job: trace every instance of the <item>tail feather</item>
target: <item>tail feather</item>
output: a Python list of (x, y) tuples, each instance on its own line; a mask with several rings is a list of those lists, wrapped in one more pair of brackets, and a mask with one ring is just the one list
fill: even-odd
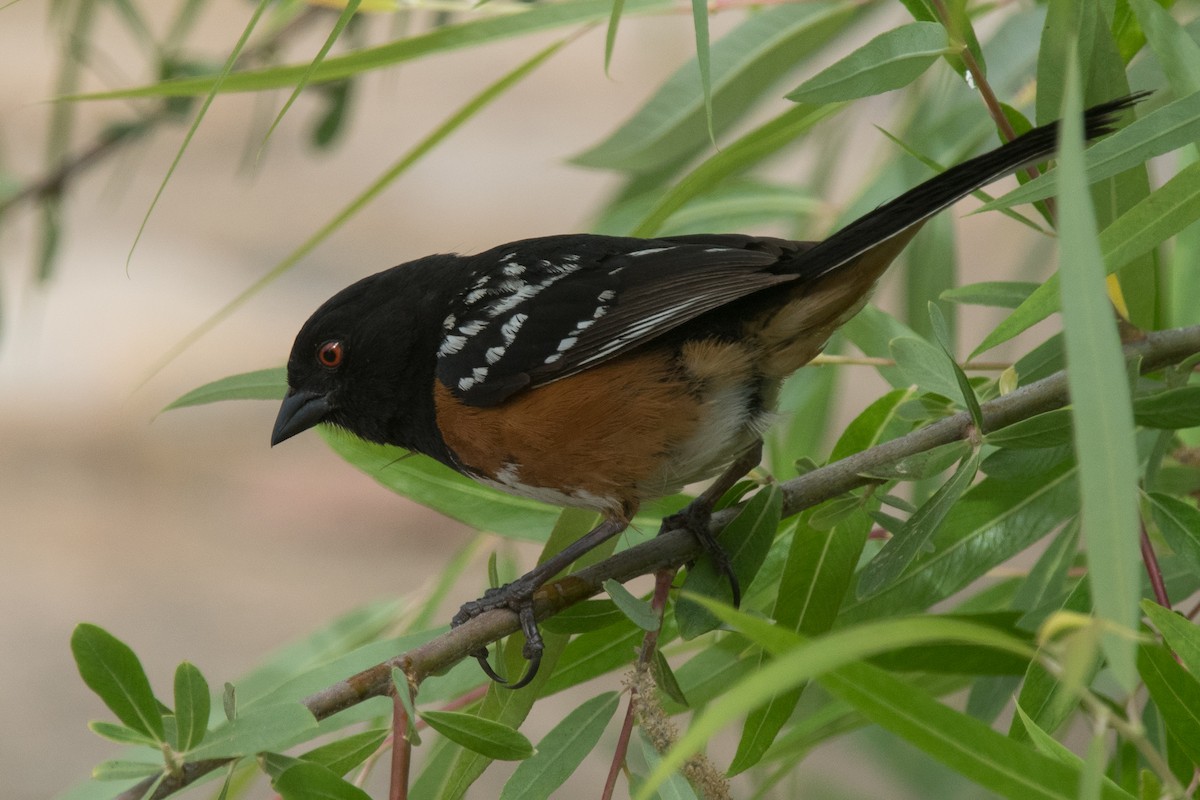
[[(797, 261), (797, 270), (804, 281), (816, 279), (853, 261), (863, 254), (912, 228), (975, 190), (1030, 164), (1047, 158), (1057, 150), (1059, 125), (1057, 121), (1034, 129), (989, 152), (956, 165), (857, 219), (808, 250)], [(1084, 135), (1088, 141), (1112, 132), (1117, 115), (1146, 97), (1150, 92), (1139, 92), (1089, 108), (1084, 114)]]

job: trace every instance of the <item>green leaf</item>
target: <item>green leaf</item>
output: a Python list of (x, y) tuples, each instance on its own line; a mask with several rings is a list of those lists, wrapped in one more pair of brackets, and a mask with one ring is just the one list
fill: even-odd
[(972, 487), (949, 513), (933, 540), (934, 552), (921, 554), (907, 572), (885, 590), (868, 599), (848, 599), (840, 615), (840, 624), (923, 609), (951, 595), (1052, 531), (1077, 512), (1076, 481), (1074, 470), (1060, 467), (1054, 472), (1021, 476), (1017, 479), (1003, 480), (989, 477)]
[(480, 530), (490, 530), (505, 536), (531, 541), (542, 541), (559, 515), (559, 509), (538, 502), (510, 495), (488, 488), (425, 456), (413, 455), (399, 448), (371, 443), (339, 430), (321, 426), (321, 434), (335, 452), (391, 490)]
[(551, 797), (596, 746), (618, 707), (619, 695), (615, 692), (605, 692), (586, 701), (567, 715), (540, 741), (536, 752), (518, 766), (500, 793), (500, 800), (543, 800)]
[(257, 399), (268, 400), (282, 400), (287, 390), (287, 377), (285, 368), (272, 368), (234, 375), (211, 382), (190, 391), (180, 397), (165, 407), (164, 411), (184, 407), (200, 405), (227, 400)]
[(286, 769), (273, 783), (274, 788), (284, 800), (370, 800), (370, 796), (363, 790), (347, 782), (327, 768), (315, 763), (300, 762)]
[(1039, 284), (1030, 282), (1020, 282), (1012, 281), (1006, 282), (994, 281), (977, 283), (945, 290), (939, 295), (940, 299), (963, 304), (1007, 308), (1016, 308), (1038, 288)]
[(659, 616), (648, 603), (634, 596), (619, 582), (609, 579), (604, 582), (604, 588), (618, 609), (631, 621), (636, 625), (646, 631), (658, 630), (659, 624)]
[[(780, 522), (783, 492), (773, 483), (761, 489), (720, 533), (718, 543), (725, 549), (734, 572), (743, 587), (748, 586), (765, 558)], [(731, 590), (727, 578), (716, 569), (709, 558), (702, 558), (689, 571), (682, 588), (691, 593), (712, 597), (731, 598)], [(717, 620), (692, 601), (681, 598), (675, 605), (675, 616), (681, 637), (691, 639), (713, 629), (717, 624)]]
[[(1080, 467), (1082, 529), (1086, 538), (1090, 581), (1105, 590), (1093, 594), (1095, 615), (1126, 631), (1136, 630), (1141, 587), (1136, 494), (1138, 475), (1132, 409), (1121, 346), (1106, 292), (1103, 264), (1084, 167), (1080, 94), (1074, 68), (1069, 69), (1061, 137), (1059, 203), (1063, 322), (1068, 363), (1068, 386), (1074, 408), (1075, 448)], [(1136, 685), (1136, 644), (1131, 636), (1109, 631), (1102, 639), (1102, 647), (1117, 680), (1129, 691)]]
[(1193, 574), (1200, 575), (1200, 512), (1194, 505), (1168, 495), (1157, 493), (1149, 493), (1147, 497), (1155, 524), (1171, 549), (1188, 564)]
[(913, 397), (914, 393), (910, 388), (892, 390), (873, 402), (846, 427), (831, 452), (829, 462), (837, 461), (908, 432), (912, 426), (899, 418), (898, 412), (902, 405)]
[[(807, 642), (792, 633), (706, 598), (695, 598), (711, 612), (758, 644), (774, 652), (777, 657), (760, 669), (740, 680), (707, 705), (649, 778), (646, 787), (636, 796), (640, 800), (650, 797), (650, 792), (725, 725), (744, 715), (746, 709), (758, 706), (773, 695), (867, 657), (893, 649), (937, 641), (953, 641), (993, 647), (1031, 657), (1033, 650), (1026, 645), (991, 628), (948, 618), (921, 617), (880, 621), (838, 630)], [(956, 712), (948, 712), (982, 728), (987, 727)], [(1026, 780), (1037, 781), (1041, 776), (1036, 772), (1027, 774)], [(912, 694), (910, 689), (893, 689), (893, 693)], [(993, 733), (996, 738), (1018, 747), (1003, 736)], [(872, 669), (862, 665), (855, 665), (855, 672)]]
[(269, 127), (260, 146), (260, 153), (287, 112), (306, 87), (334, 44), (359, 8), (362, 0), (346, 0), (345, 5), (328, 37), (304, 73), (297, 80), (291, 94)]
[(554, 632), (574, 634), (595, 631), (609, 627), (629, 618), (610, 600), (600, 600), (592, 599), (578, 603), (541, 622), (542, 629)]
[(1038, 449), (1054, 447), (1070, 444), (1073, 438), (1072, 408), (1061, 408), (1032, 416), (989, 433), (985, 437), (985, 443), (1000, 447), (1014, 449)]
[[(1043, 755), (995, 731), (987, 725), (947, 707), (923, 692), (900, 682), (883, 671), (865, 664), (854, 664), (821, 678), (821, 683), (835, 695), (849, 702), (868, 718), (991, 792), (1016, 800), (1076, 800), (1081, 774), (1077, 765), (1066, 764), (1053, 757)], [(1131, 796), (1108, 782), (1100, 793), (1103, 798), (1130, 800)]]
[[(1145, 114), (1123, 128), (1090, 147), (1085, 158), (1086, 183), (1093, 183), (1105, 178), (1111, 177), (1140, 164), (1147, 160), (1200, 140), (1200, 93), (1194, 93)], [(979, 208), (976, 213), (997, 208), (1005, 208), (1053, 196), (1058, 189), (1059, 169), (1044, 174), (994, 201)]]
[[(543, 695), (550, 695), (612, 671), (632, 662), (635, 658), (637, 649), (644, 636), (644, 631), (631, 623), (622, 615), (617, 625), (575, 636), (566, 646), (554, 672), (545, 684)], [(666, 643), (660, 635), (660, 646)]]
[(1145, 598), (1140, 605), (1156, 629), (1158, 629), (1164, 640), (1183, 664), (1193, 675), (1200, 674), (1200, 628), (1182, 615), (1160, 606)]
[(159, 744), (153, 737), (122, 725), (103, 721), (92, 721), (88, 723), (88, 728), (94, 733), (102, 737), (121, 744), (138, 745), (145, 745), (158, 748)]
[(198, 668), (186, 661), (180, 664), (175, 672), (174, 689), (175, 712), (178, 735), (178, 751), (187, 752), (201, 743), (207, 731), (207, 726), (210, 715), (210, 692), (208, 684)]
[(1148, 0), (1129, 0), (1130, 9), (1135, 13), (1141, 29), (1154, 52), (1176, 96), (1183, 97), (1200, 90), (1200, 46), (1172, 16), (1166, 8)]
[(1159, 429), (1175, 430), (1193, 427), (1200, 425), (1200, 386), (1184, 386), (1135, 399), (1133, 408), (1135, 420), (1139, 425)]
[[(656, 797), (660, 800), (697, 800), (697, 794), (681, 773), (676, 772), (668, 777), (661, 786), (657, 788)], [(643, 731), (639, 730), (638, 738), (641, 744), (641, 750), (649, 770), (654, 771), (662, 761), (660, 755)], [(641, 788), (640, 781), (637, 783), (630, 781), (630, 791), (636, 791)]]
[(936, 346), (922, 339), (904, 337), (892, 340), (889, 345), (893, 359), (907, 380), (920, 390), (935, 393), (952, 400), (962, 396), (957, 381), (943, 351)]
[(303, 705), (297, 702), (264, 705), (258, 704), (240, 712), (236, 719), (209, 732), (204, 742), (190, 752), (190, 758), (197, 760), (240, 757), (270, 750), (279, 750), (317, 727), (317, 723), (311, 712)]
[(975, 430), (983, 430), (983, 417), (979, 402), (974, 389), (955, 358), (948, 324), (940, 307), (934, 301), (928, 301), (928, 309), (931, 330), (942, 350), (947, 364), (954, 378), (965, 408), (969, 411)]
[[(828, 46), (838, 32), (853, 19), (855, 8), (849, 3), (819, 2), (787, 5), (762, 10), (713, 43), (709, 54), (713, 104), (713, 130), (718, 134), (742, 119), (748, 108), (768, 91), (775, 81), (809, 55)], [(629, 120), (602, 142), (571, 160), (582, 166), (637, 172), (648, 172), (677, 164), (684, 157), (709, 143), (704, 97), (697, 58), (680, 67)]]
[(950, 52), (945, 29), (940, 24), (932, 22), (915, 22), (887, 31), (806, 81), (786, 96), (791, 101), (819, 104), (844, 101), (879, 94), (905, 86), (917, 78), (936, 60)]
[(358, 766), (379, 749), (390, 733), (388, 729), (364, 730), (313, 749), (303, 754), (300, 759), (320, 765), (335, 775), (341, 776)]
[(139, 659), (129, 647), (98, 626), (83, 622), (75, 628), (71, 638), (71, 649), (82, 679), (124, 725), (159, 742), (164, 742), (163, 716)]
[(606, 33), (604, 60), (604, 70), (606, 75), (609, 73), (611, 64), (612, 55), (614, 48), (620, 19), (622, 15), (625, 3), (625, 0), (613, 0)]
[[(808, 524), (812, 512), (806, 512), (798, 518), (779, 589), (773, 617), (780, 625), (808, 636), (814, 636), (828, 631), (833, 625), (870, 530), (870, 520), (860, 512), (823, 531)], [(801, 686), (772, 696), (765, 704), (752, 710), (747, 717), (735, 757), (728, 770), (730, 775), (738, 774), (758, 763), (775, 740), (783, 726), (791, 717), (803, 690)]]
[(862, 571), (858, 585), (859, 597), (868, 597), (880, 592), (903, 574), (920, 554), (925, 551), (935, 532), (945, 519), (951, 508), (958, 502), (975, 479), (982, 456), (982, 450), (976, 447), (960, 464), (955, 472), (919, 509), (905, 524), (900, 533), (890, 539)]
[(208, 110), (230, 72), (262, 15), (270, 4), (270, 0), (260, 0), (240, 36), (208, 91), (204, 100), (185, 134), (172, 162), (168, 167), (147, 209), (132, 243), (126, 261), (127, 269), (152, 214)]
[(1180, 747), (1194, 763), (1200, 763), (1200, 682), (1175, 661), (1165, 648), (1147, 645), (1139, 648), (1137, 663), (1138, 671), (1167, 727)]
[(155, 763), (129, 760), (109, 760), (99, 763), (92, 771), (92, 778), (99, 781), (110, 781), (139, 779), (163, 773), (164, 766), (161, 760)]
[(912, 481), (928, 479), (939, 475), (968, 455), (972, 445), (964, 440), (958, 440), (907, 456), (892, 463), (876, 466), (859, 474), (884, 480), (897, 480)]
[[(441, 26), (427, 33), (405, 38), (324, 60), (309, 77), (313, 84), (353, 77), (368, 71), (381, 69), (421, 57), (531, 33), (603, 20), (609, 16), (611, 0), (579, 0), (575, 2), (531, 6), (520, 13), (500, 14), (457, 24)], [(293, 88), (309, 70), (311, 62), (231, 73), (220, 85), (221, 93)], [(58, 98), (95, 100), (146, 97), (179, 97), (209, 93), (217, 82), (215, 75), (165, 81), (137, 88)], [(627, 0), (627, 12), (641, 12), (657, 9), (669, 5), (663, 0)]]
[(710, 140), (715, 143), (715, 136), (713, 120), (713, 96), (711, 74), (711, 63), (708, 18), (708, 6), (706, 0), (692, 0), (691, 5), (695, 35), (696, 57), (703, 97), (706, 125)]
[(680, 178), (673, 180), (667, 190), (660, 195), (629, 235), (639, 237), (655, 236), (671, 216), (691, 200), (717, 187), (726, 179), (747, 169), (795, 141), (819, 122), (837, 110), (837, 106), (813, 106), (803, 105), (791, 109), (745, 134)]
[[(1174, 176), (1165, 184), (1139, 201), (1111, 223), (1101, 232), (1099, 240), (1106, 274), (1112, 274), (1186, 228), (1200, 217), (1200, 162), (1193, 162)], [(975, 352), (983, 352), (1013, 337), (1060, 309), (1060, 277), (1057, 273), (1021, 302), (1010, 316), (985, 338)]]
[(527, 738), (518, 731), (504, 724), (470, 714), (444, 711), (424, 711), (419, 715), (431, 728), (452, 741), (472, 751), (496, 760), (520, 760), (528, 758), (536, 752)]

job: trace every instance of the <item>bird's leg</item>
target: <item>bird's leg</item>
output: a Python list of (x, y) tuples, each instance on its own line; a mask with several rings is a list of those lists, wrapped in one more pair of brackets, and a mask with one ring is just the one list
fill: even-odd
[(746, 450), (706, 489), (682, 510), (663, 519), (660, 534), (675, 528), (683, 528), (691, 532), (700, 543), (718, 571), (729, 580), (734, 607), (739, 606), (741, 597), (740, 586), (728, 554), (710, 530), (710, 521), (713, 510), (719, 499), (762, 460), (762, 441), (758, 440)]
[[(506, 607), (517, 614), (526, 640), (522, 653), (529, 663), (525, 676), (508, 688), (517, 689), (524, 687), (536, 676), (544, 646), (534, 615), (533, 596), (537, 589), (590, 550), (628, 527), (630, 513), (607, 516), (598, 526), (539, 564), (526, 574), (506, 585), (487, 590), (481, 598), (464, 604), (452, 620), (451, 627), (456, 627), (490, 610)], [(479, 662), (484, 672), (496, 682), (508, 685), (490, 666), (486, 647), (471, 653)]]

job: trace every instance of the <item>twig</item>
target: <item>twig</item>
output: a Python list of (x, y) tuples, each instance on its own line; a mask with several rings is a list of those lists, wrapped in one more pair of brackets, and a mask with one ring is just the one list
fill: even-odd
[(393, 710), (392, 751), (389, 800), (407, 800), (412, 746), (407, 734), (410, 723), (405, 707), (399, 696), (400, 688), (393, 686)]
[[(427, 676), (444, 671), (477, 649), (518, 631), (519, 623), (515, 612), (499, 609), (487, 612), (403, 654), (361, 672), (306, 698), (303, 703), (319, 720), (371, 698), (387, 695), (392, 684), (391, 670), (401, 668), (415, 687)], [(785, 517), (878, 480), (865, 475), (897, 460), (973, 435), (970, 413), (961, 412), (894, 440), (876, 446), (781, 484)], [(535, 615), (539, 621), (602, 591), (604, 581), (611, 579), (621, 582), (662, 569), (677, 567), (704, 554), (691, 532), (677, 528), (540, 588), (534, 598)], [(1062, 371), (981, 405), (985, 433), (1069, 403), (1066, 371)], [(1200, 325), (1186, 328), (1151, 332), (1124, 347), (1125, 359), (1140, 358), (1141, 371), (1148, 374), (1200, 352)], [(168, 779), (150, 796), (152, 800), (165, 797), (228, 762), (225, 759), (187, 764), (181, 777)], [(119, 800), (140, 800), (157, 778), (149, 779), (119, 795)], [(735, 507), (713, 514), (712, 529), (717, 533), (738, 513)]]
[[(638, 664), (648, 667), (657, 649), (657, 643), (661, 630), (667, 599), (677, 568), (660, 569), (656, 574), (655, 590), (651, 602), (651, 608), (657, 613), (658, 627), (645, 633), (638, 658)], [(616, 783), (626, 759), (638, 702), (637, 682), (630, 684), (630, 693), (626, 716), (623, 722), (607, 779), (600, 800), (611, 800)]]
[(1172, 608), (1166, 589), (1164, 580), (1160, 566), (1150, 540), (1144, 522), (1140, 526), (1140, 550), (1155, 597), (1157, 603), (1168, 610)]

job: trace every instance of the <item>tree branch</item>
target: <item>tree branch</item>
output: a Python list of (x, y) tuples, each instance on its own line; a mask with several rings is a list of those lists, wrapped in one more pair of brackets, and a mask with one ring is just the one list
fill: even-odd
[[(520, 629), (515, 612), (493, 609), (408, 652), (363, 671), (304, 699), (304, 705), (320, 720), (366, 700), (390, 693), (392, 668), (403, 670), (414, 686), (426, 677), (444, 671), (474, 651)], [(972, 435), (971, 415), (964, 411), (901, 437), (871, 448), (783, 483), (783, 513), (786, 517), (878, 480), (865, 475), (899, 460)], [(610, 578), (621, 582), (665, 568), (676, 567), (703, 555), (702, 548), (687, 530), (674, 529), (589, 567), (543, 586), (534, 597), (536, 617), (542, 620), (602, 591), (602, 583)], [(1068, 405), (1067, 371), (1061, 371), (982, 405), (984, 434), (1029, 417)], [(1153, 332), (1124, 346), (1125, 359), (1139, 358), (1142, 373), (1154, 372), (1200, 352), (1200, 325), (1187, 328)], [(167, 779), (152, 796), (152, 800), (165, 797), (228, 761), (208, 761), (186, 765), (183, 776)], [(149, 779), (119, 795), (118, 800), (139, 800), (154, 782)], [(718, 532), (738, 513), (735, 507), (714, 514), (711, 527)]]

